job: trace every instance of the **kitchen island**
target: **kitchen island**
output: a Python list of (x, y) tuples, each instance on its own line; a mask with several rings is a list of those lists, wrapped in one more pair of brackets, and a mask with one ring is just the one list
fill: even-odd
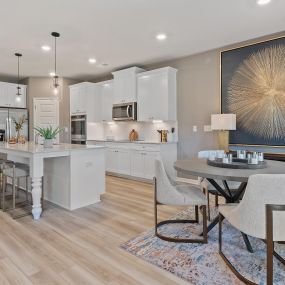
[(27, 163), (30, 167), (31, 187), (33, 204), (32, 209), (32, 213), (35, 220), (40, 218), (42, 210), (41, 204), (42, 186), (42, 181), (44, 181), (44, 198), (49, 201), (66, 209), (71, 210), (90, 205), (100, 201), (100, 195), (105, 192), (105, 166), (104, 147), (96, 145), (91, 146), (87, 145), (65, 144), (61, 144), (55, 145), (51, 148), (45, 148), (41, 145), (30, 142), (23, 144), (12, 144), (4, 143), (0, 144), (0, 153), (6, 154), (8, 159), (13, 161)]

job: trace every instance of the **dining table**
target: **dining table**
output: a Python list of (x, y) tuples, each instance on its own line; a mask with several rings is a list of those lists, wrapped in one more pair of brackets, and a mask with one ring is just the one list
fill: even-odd
[[(174, 168), (179, 172), (187, 175), (200, 177), (206, 179), (217, 191), (219, 195), (225, 198), (226, 203), (238, 203), (246, 190), (248, 180), (251, 175), (260, 174), (285, 174), (285, 162), (269, 160), (264, 160), (265, 164), (265, 168), (253, 169), (236, 169), (225, 167), (218, 167), (209, 165), (207, 159), (195, 158), (183, 160), (177, 160), (174, 164)], [(218, 224), (219, 218), (217, 215), (209, 224), (208, 227), (208, 232), (214, 227)], [(253, 253), (253, 251), (248, 238), (243, 232), (242, 235), (248, 250)], [(239, 187), (235, 189), (231, 189), (229, 186), (229, 182), (240, 182)]]

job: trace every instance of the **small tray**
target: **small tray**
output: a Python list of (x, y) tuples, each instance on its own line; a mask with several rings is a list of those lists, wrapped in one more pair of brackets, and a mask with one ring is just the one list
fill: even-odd
[(247, 159), (243, 159), (235, 158), (232, 159), (232, 163), (223, 163), (223, 160), (218, 158), (213, 161), (208, 159), (207, 162), (207, 164), (211, 166), (223, 168), (240, 169), (262, 169), (267, 167), (267, 165), (266, 161), (260, 162), (257, 164), (248, 164), (248, 163)]

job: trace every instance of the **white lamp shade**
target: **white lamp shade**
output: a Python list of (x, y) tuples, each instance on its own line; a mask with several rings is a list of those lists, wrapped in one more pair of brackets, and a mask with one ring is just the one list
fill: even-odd
[(234, 114), (212, 114), (211, 117), (211, 126), (212, 130), (236, 130), (236, 115)]

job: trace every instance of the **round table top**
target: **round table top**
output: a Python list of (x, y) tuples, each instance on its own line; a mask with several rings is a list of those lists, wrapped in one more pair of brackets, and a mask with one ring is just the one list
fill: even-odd
[(179, 160), (174, 163), (174, 167), (176, 170), (185, 174), (202, 177), (205, 178), (222, 180), (243, 182), (247, 182), (250, 175), (259, 174), (285, 174), (285, 163), (278, 161), (266, 160), (267, 164), (267, 167), (263, 169), (239, 169), (221, 168), (208, 165), (206, 159), (193, 158), (188, 160)]

